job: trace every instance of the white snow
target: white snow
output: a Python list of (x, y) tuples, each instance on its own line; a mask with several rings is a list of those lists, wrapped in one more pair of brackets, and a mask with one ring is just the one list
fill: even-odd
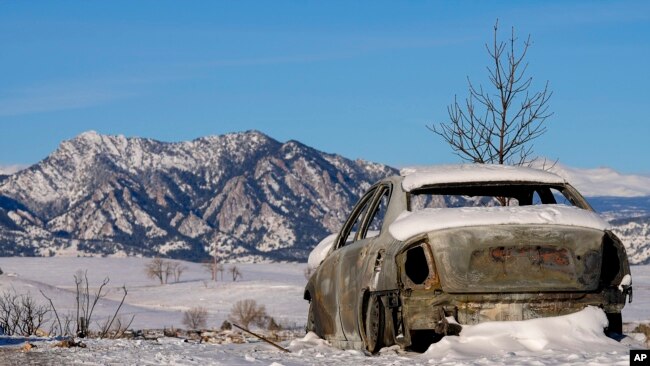
[(136, 315), (133, 325), (135, 329), (147, 328), (182, 327), (182, 312), (194, 306), (203, 306), (209, 311), (208, 326), (218, 328), (229, 314), (232, 306), (236, 301), (251, 298), (266, 306), (267, 313), (282, 323), (299, 326), (305, 325), (308, 303), (302, 299), (306, 281), (304, 274), (305, 264), (236, 264), (244, 278), (234, 282), (227, 271), (232, 265), (224, 264), (225, 270), (217, 282), (210, 281), (210, 274), (201, 263), (178, 261), (187, 267), (178, 283), (172, 283), (172, 275), (168, 285), (162, 285), (145, 275), (145, 265), (152, 259), (146, 258), (82, 258), (72, 257), (26, 258), (0, 258), (0, 268), (6, 273), (17, 273), (16, 277), (0, 276), (0, 293), (13, 287), (19, 292), (29, 292), (38, 300), (43, 299), (38, 290), (42, 289), (47, 295), (52, 297), (60, 313), (72, 311), (74, 303), (74, 285), (73, 276), (79, 270), (87, 270), (92, 293), (105, 277), (110, 277), (110, 291), (105, 301), (101, 301), (95, 311), (98, 322), (112, 314), (123, 294), (119, 288), (125, 283), (128, 293), (122, 313), (126, 316)]
[(626, 287), (630, 286), (632, 283), (632, 278), (630, 274), (626, 274), (622, 279), (620, 285), (619, 283), (618, 289), (622, 292), (624, 291)]
[(180, 240), (176, 241), (166, 242), (158, 248), (158, 251), (162, 254), (166, 254), (171, 251), (190, 249), (191, 247), (189, 244), (184, 241)]
[(308, 267), (312, 269), (316, 269), (325, 258), (329, 252), (338, 234), (330, 234), (330, 235), (321, 240), (311, 252), (308, 258)]
[[(111, 364), (166, 365), (314, 365), (318, 366), (359, 365), (373, 365), (384, 366), (406, 364), (420, 365), (433, 364), (446, 366), (455, 365), (628, 365), (629, 348), (648, 348), (627, 337), (620, 343), (606, 337), (601, 333), (606, 321), (603, 312), (596, 308), (587, 308), (580, 312), (565, 316), (514, 322), (490, 322), (471, 326), (465, 325), (459, 337), (446, 337), (423, 354), (403, 351), (395, 347), (384, 348), (377, 356), (369, 356), (359, 351), (342, 350), (331, 347), (328, 342), (311, 333), (299, 339), (280, 343), (292, 352), (285, 353), (250, 337), (245, 344), (219, 344), (183, 342), (179, 339), (163, 338), (154, 341), (110, 340), (83, 340), (87, 348), (56, 348), (54, 342), (30, 340), (38, 346), (27, 353), (17, 351), (25, 340), (0, 337), (0, 349), (4, 364), (83, 364), (98, 365)], [(145, 258), (0, 258), (0, 266), (6, 274), (0, 276), (0, 292), (13, 286), (19, 292), (29, 291), (37, 298), (41, 288), (65, 312), (74, 301), (72, 276), (77, 270), (87, 268), (90, 281), (96, 284), (107, 274), (111, 277), (109, 300), (98, 303), (98, 319), (109, 314), (122, 294), (116, 289), (124, 282), (129, 290), (124, 310), (126, 315), (137, 314), (134, 328), (182, 326), (180, 322), (182, 310), (198, 305), (206, 307), (210, 314), (208, 327), (218, 327), (233, 303), (239, 299), (249, 297), (266, 305), (268, 314), (285, 321), (294, 321), (301, 327), (306, 320), (307, 302), (302, 299), (304, 264), (268, 264), (238, 265), (244, 274), (243, 281), (203, 282), (209, 277), (200, 264), (184, 262), (188, 269), (178, 284), (160, 285), (144, 276), (143, 267), (150, 260)], [(650, 266), (634, 266), (632, 270), (635, 280), (635, 298), (633, 303), (626, 305), (623, 315), (625, 322), (645, 322), (650, 320)]]
[(503, 165), (483, 164), (461, 164), (459, 165), (447, 165), (420, 167), (411, 167), (403, 168), (400, 173), (404, 178), (402, 182), (402, 187), (405, 191), (409, 192), (415, 189), (430, 185), (449, 183), (482, 182), (499, 182), (503, 181), (516, 182), (536, 182), (554, 184), (560, 184), (566, 182), (563, 178), (555, 174), (542, 170), (524, 167), (519, 167)]
[(623, 318), (625, 322), (632, 322), (636, 323), (643, 322), (650, 322), (650, 265), (634, 265), (630, 267), (632, 276), (634, 279), (633, 291), (634, 290), (632, 303), (627, 303), (622, 312)]
[(628, 355), (628, 347), (604, 335), (603, 330), (608, 324), (607, 319), (603, 310), (595, 307), (588, 307), (578, 312), (570, 315), (521, 321), (510, 321), (488, 322), (475, 325), (464, 325), (459, 337), (445, 337), (441, 341), (431, 345), (422, 357), (432, 363), (457, 361), (495, 356), (516, 354), (522, 356), (552, 350), (579, 354), (586, 350), (607, 350), (616, 354)]
[(398, 240), (406, 240), (415, 235), (435, 230), (451, 228), (485, 225), (528, 224), (576, 226), (603, 230), (609, 228), (609, 224), (596, 213), (570, 206), (553, 204), (548, 205), (477, 207), (443, 208), (427, 208), (414, 212), (403, 211), (389, 227), (389, 232)]
[[(308, 267), (312, 269), (317, 268), (320, 264), (327, 256), (330, 251), (332, 246), (338, 235), (339, 234), (335, 233), (329, 235), (323, 239), (316, 246), (310, 253), (308, 260)], [(378, 236), (381, 232), (374, 230), (368, 230), (366, 234), (366, 238)], [(354, 237), (356, 232), (352, 231), (348, 236), (347, 243), (351, 242), (350, 238)]]
[(640, 349), (642, 345), (629, 338), (620, 343), (604, 336), (602, 328), (606, 321), (602, 309), (588, 308), (580, 312), (567, 316), (516, 322), (494, 322), (464, 327), (459, 337), (447, 337), (432, 346), (423, 354), (402, 351), (397, 347), (384, 348), (375, 356), (369, 356), (362, 351), (336, 349), (312, 332), (302, 338), (280, 344), (292, 352), (286, 353), (251, 338), (244, 344), (228, 344), (192, 343), (165, 337), (152, 341), (106, 340), (84, 340), (88, 348), (70, 349), (52, 347), (54, 342), (35, 342), (38, 346), (27, 354), (8, 350), (3, 353), (3, 361), (9, 363), (29, 360), (31, 364), (40, 364), (34, 361), (42, 360), (44, 364), (80, 364), (101, 365), (105, 364), (172, 365), (268, 365), (278, 366), (313, 365), (317, 366), (364, 365), (388, 366), (397, 365), (422, 365), (431, 364), (447, 366), (458, 365), (628, 365), (630, 348)]

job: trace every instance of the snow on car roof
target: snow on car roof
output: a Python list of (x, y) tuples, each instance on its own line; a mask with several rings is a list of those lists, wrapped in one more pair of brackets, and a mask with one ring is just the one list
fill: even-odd
[(415, 212), (403, 211), (389, 227), (389, 231), (394, 238), (404, 241), (416, 235), (435, 230), (451, 228), (487, 225), (526, 224), (574, 226), (604, 230), (610, 228), (609, 224), (594, 212), (574, 207), (555, 204), (542, 205), (481, 207), (441, 208), (428, 208)]
[(488, 164), (460, 164), (458, 165), (449, 165), (418, 167), (411, 167), (403, 168), (400, 173), (404, 178), (402, 184), (403, 189), (408, 192), (418, 188), (430, 185), (453, 183), (501, 182), (534, 182), (556, 184), (566, 183), (563, 178), (547, 171), (525, 167)]

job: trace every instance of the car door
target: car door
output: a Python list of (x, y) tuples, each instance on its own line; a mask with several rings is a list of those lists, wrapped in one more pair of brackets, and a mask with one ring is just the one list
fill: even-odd
[(345, 240), (339, 241), (343, 246), (340, 251), (338, 271), (338, 289), (339, 315), (343, 331), (347, 341), (362, 341), (359, 331), (359, 326), (363, 289), (368, 287), (373, 271), (375, 252), (373, 244), (379, 234), (377, 230), (370, 231), (372, 223), (377, 229), (376, 218), (380, 206), (385, 210), (388, 189), (384, 184), (372, 188), (362, 199), (351, 216), (344, 228), (348, 230)]

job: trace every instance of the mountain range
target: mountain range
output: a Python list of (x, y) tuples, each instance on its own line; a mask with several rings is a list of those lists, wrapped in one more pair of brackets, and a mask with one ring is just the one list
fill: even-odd
[[(119, 256), (162, 256), (201, 261), (214, 253), (223, 261), (305, 261), (311, 249), (320, 239), (337, 230), (352, 206), (367, 187), (381, 178), (398, 173), (397, 169), (384, 165), (322, 152), (295, 141), (282, 143), (257, 131), (252, 131), (200, 138), (192, 141), (171, 143), (142, 138), (103, 135), (90, 131), (64, 142), (49, 156), (36, 164), (9, 175), (0, 175), (0, 256), (102, 255)], [(627, 245), (632, 264), (650, 262), (650, 197), (621, 197), (599, 196), (588, 198), (593, 206), (604, 214)], [(634, 178), (635, 189), (642, 189), (644, 185)], [(632, 190), (617, 186), (621, 192), (637, 192)], [(565, 168), (557, 172), (561, 175), (569, 170)]]
[(167, 143), (149, 139), (102, 135), (89, 131), (62, 143), (47, 159), (0, 180), (0, 255), (158, 255), (195, 260), (205, 259), (209, 253), (216, 253), (224, 260), (256, 261), (304, 260), (317, 241), (337, 228), (364, 189), (377, 180), (396, 171), (384, 165), (358, 160), (354, 161), (315, 150), (296, 141), (281, 143), (257, 131), (200, 138), (189, 142)]

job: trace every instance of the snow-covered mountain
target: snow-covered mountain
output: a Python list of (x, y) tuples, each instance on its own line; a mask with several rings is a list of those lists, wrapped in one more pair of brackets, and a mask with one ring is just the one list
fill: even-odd
[(603, 196), (587, 197), (587, 198), (592, 207), (604, 217), (612, 226), (613, 230), (625, 244), (630, 262), (634, 264), (650, 263), (650, 196), (627, 197)]
[[(565, 178), (573, 185), (579, 188), (582, 194), (586, 196), (632, 197), (650, 196), (650, 176), (630, 174), (622, 174), (610, 168), (604, 167), (588, 169), (575, 168), (556, 163), (549, 170)], [(539, 163), (534, 165), (541, 167)]]
[[(61, 144), (58, 149), (41, 162), (8, 175), (0, 175), (0, 256), (27, 255), (129, 255), (164, 256), (193, 260), (204, 259), (215, 247), (222, 259), (235, 261), (306, 260), (310, 249), (321, 239), (338, 228), (361, 193), (371, 184), (385, 176), (395, 174), (397, 170), (387, 166), (360, 160), (352, 161), (340, 156), (321, 152), (295, 141), (279, 142), (257, 131), (200, 138), (189, 142), (167, 143), (148, 139), (101, 135), (94, 132), (87, 132)], [(609, 220), (628, 247), (631, 263), (650, 263), (650, 178), (641, 176), (624, 176), (607, 169), (580, 170), (557, 165), (555, 169), (589, 197), (591, 204)]]
[(257, 131), (200, 138), (189, 142), (167, 143), (148, 139), (101, 135), (94, 132), (87, 132), (61, 144), (57, 150), (41, 162), (0, 180), (0, 255), (159, 255), (194, 260), (203, 259), (215, 246), (223, 259), (230, 260), (304, 260), (315, 243), (340, 225), (348, 210), (365, 188), (379, 179), (396, 171), (389, 167), (360, 160), (352, 161), (339, 156), (321, 152), (294, 141), (281, 143)]

